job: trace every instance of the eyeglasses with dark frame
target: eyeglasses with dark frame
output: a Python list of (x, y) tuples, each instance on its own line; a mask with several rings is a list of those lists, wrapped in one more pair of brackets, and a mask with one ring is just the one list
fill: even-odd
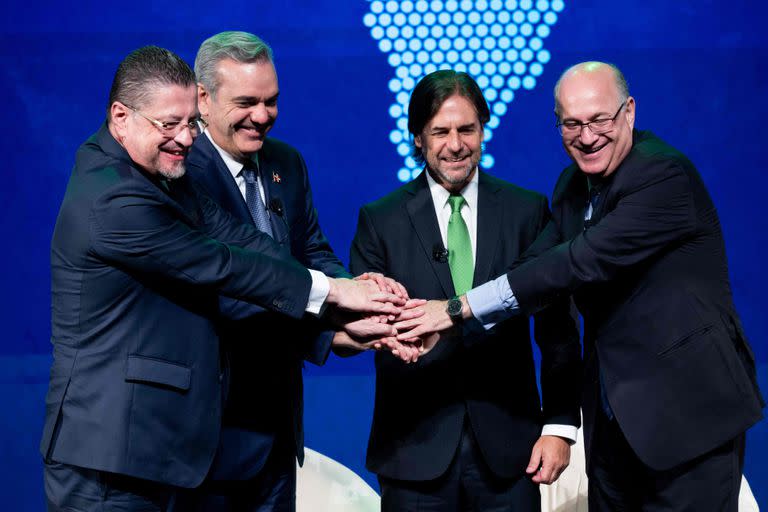
[(586, 122), (582, 122), (574, 120), (559, 121), (555, 124), (562, 136), (571, 136), (580, 134), (584, 127), (587, 127), (593, 134), (598, 135), (606, 133), (612, 130), (615, 122), (622, 109), (626, 106), (627, 100), (624, 100), (621, 104), (613, 117), (609, 118), (601, 118)]
[(200, 131), (201, 118), (199, 116), (195, 118), (187, 123), (183, 123), (178, 121), (160, 121), (143, 113), (137, 109), (129, 105), (125, 104), (125, 106), (148, 121), (161, 131), (166, 136), (171, 137), (175, 136), (185, 127), (189, 129), (193, 137), (197, 136)]

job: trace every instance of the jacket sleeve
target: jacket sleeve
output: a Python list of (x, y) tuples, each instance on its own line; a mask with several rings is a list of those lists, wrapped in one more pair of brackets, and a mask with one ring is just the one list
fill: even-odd
[[(545, 424), (580, 425), (580, 393), (582, 377), (582, 366), (580, 337), (576, 321), (576, 314), (572, 313), (570, 297), (557, 300), (533, 316), (535, 340), (541, 351), (541, 363), (540, 378), (542, 397), (542, 409)], [(523, 258), (529, 258), (553, 246), (559, 239), (559, 233), (548, 209), (546, 199), (542, 198), (538, 216), (537, 237), (533, 244), (524, 252)]]
[(688, 176), (677, 164), (671, 163), (666, 165), (648, 166), (635, 173), (619, 191), (615, 207), (592, 227), (569, 241), (556, 246), (506, 274), (523, 313), (530, 314), (539, 310), (555, 300), (567, 296), (584, 284), (608, 282), (619, 273), (649, 260), (680, 240), (693, 233), (696, 223), (693, 197)]
[(216, 293), (258, 304), (268, 309), (296, 317), (303, 316), (311, 283), (310, 275), (296, 260), (277, 257), (278, 246), (253, 229), (235, 222), (211, 201), (201, 206), (208, 232), (228, 240), (248, 240), (248, 250), (223, 242), (189, 225), (168, 201), (164, 201), (160, 193), (122, 182), (108, 190), (95, 201), (89, 217), (91, 245), (94, 254), (106, 261), (147, 277), (157, 276), (210, 289), (212, 293)]

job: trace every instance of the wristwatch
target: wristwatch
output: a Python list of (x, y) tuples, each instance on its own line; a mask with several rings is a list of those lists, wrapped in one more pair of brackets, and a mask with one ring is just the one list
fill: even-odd
[(459, 323), (463, 322), (463, 318), (462, 314), (463, 306), (462, 302), (458, 296), (455, 296), (450, 299), (447, 302), (446, 312), (451, 319), (455, 323)]

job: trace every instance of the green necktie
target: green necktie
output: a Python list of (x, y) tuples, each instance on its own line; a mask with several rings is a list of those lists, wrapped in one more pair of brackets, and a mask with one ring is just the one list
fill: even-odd
[(472, 287), (474, 268), (472, 248), (468, 228), (461, 214), (461, 208), (466, 202), (462, 195), (452, 195), (447, 199), (452, 209), (447, 230), (448, 260), (456, 295), (462, 295)]

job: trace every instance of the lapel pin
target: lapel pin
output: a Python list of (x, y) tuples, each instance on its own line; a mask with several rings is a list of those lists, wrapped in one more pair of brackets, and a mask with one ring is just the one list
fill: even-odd
[(281, 178), (279, 174), (277, 172), (273, 171), (272, 174), (272, 179), (274, 183), (279, 183), (281, 182)]

